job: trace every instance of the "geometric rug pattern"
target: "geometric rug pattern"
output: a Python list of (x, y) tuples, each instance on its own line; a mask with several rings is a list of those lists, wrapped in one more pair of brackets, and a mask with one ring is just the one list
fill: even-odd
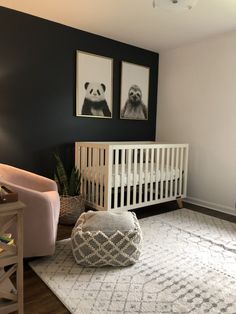
[(114, 267), (92, 268), (81, 267), (75, 263), (71, 249), (70, 239), (57, 242), (55, 256), (35, 260), (29, 264), (38, 275), (59, 298), (72, 314), (129, 314), (138, 313), (155, 314), (186, 313), (201, 314), (208, 313), (212, 314), (227, 313), (236, 314), (236, 224), (225, 221), (186, 209), (181, 209), (174, 211), (142, 219), (139, 220), (143, 235), (143, 244), (141, 256), (137, 263), (128, 267)]

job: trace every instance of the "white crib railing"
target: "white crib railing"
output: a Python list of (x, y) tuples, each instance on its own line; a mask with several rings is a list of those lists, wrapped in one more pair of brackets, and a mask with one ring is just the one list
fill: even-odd
[(112, 142), (114, 143), (77, 142), (75, 145), (75, 163), (81, 173), (81, 191), (88, 205), (96, 209), (101, 210), (122, 209), (127, 210), (168, 201), (174, 200), (179, 197), (186, 198), (187, 180), (188, 156), (188, 144), (159, 144), (155, 142)]

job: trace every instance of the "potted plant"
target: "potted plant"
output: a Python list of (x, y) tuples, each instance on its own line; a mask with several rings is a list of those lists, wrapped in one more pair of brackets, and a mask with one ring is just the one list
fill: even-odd
[(59, 222), (63, 224), (68, 224), (70, 225), (75, 223), (80, 215), (84, 210), (84, 201), (82, 195), (80, 194), (81, 176), (79, 170), (74, 166), (70, 172), (66, 171), (66, 170), (60, 157), (58, 154), (54, 154), (56, 162), (56, 166), (55, 171), (54, 178), (57, 184), (60, 197), (60, 215)]

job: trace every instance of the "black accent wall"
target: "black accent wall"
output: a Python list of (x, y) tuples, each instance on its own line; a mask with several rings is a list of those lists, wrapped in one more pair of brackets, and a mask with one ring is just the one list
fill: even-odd
[[(0, 162), (5, 163), (44, 175), (52, 177), (54, 165), (52, 154), (58, 147), (65, 162), (69, 165), (73, 164), (74, 156), (73, 148), (75, 141), (108, 141), (155, 140), (158, 63), (158, 54), (129, 45), (32, 16), (12, 10), (0, 7), (0, 158)], [(75, 81), (76, 49), (113, 58), (113, 119), (75, 117)], [(135, 121), (119, 119), (120, 102), (120, 76), (122, 60), (150, 67), (149, 121)]]

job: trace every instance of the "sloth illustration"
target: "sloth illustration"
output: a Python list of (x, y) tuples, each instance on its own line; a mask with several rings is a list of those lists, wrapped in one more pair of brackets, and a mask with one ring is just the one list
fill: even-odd
[(142, 92), (138, 85), (132, 85), (129, 90), (128, 94), (128, 98), (126, 102), (124, 107), (121, 112), (121, 118), (130, 119), (144, 120), (147, 119), (147, 108), (145, 104), (143, 103), (142, 98)]

